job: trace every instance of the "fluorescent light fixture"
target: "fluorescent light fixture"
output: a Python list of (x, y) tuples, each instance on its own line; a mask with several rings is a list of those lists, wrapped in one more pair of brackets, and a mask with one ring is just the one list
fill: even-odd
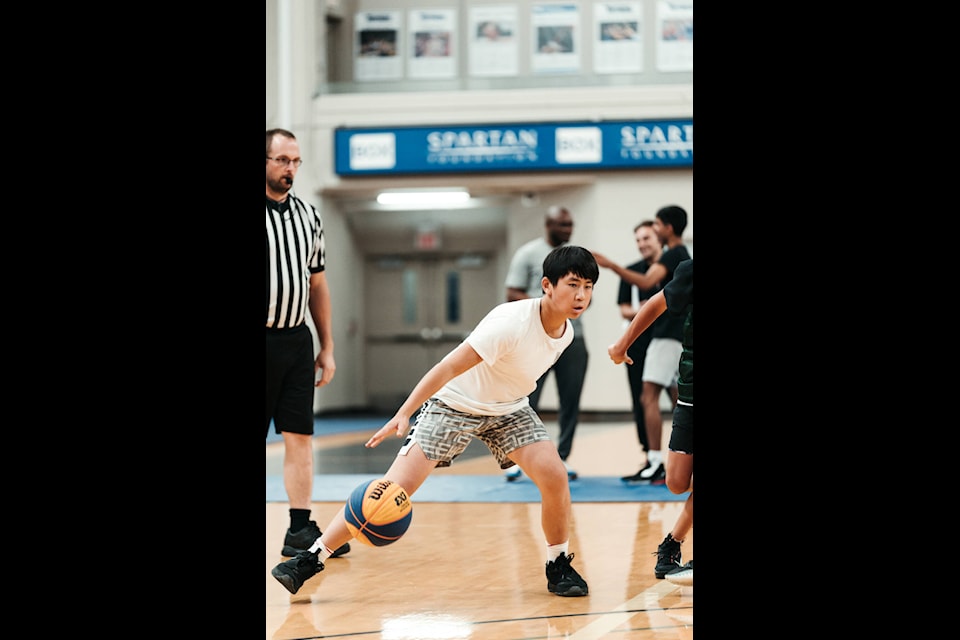
[(438, 188), (434, 189), (424, 189), (390, 190), (382, 192), (377, 196), (377, 203), (384, 205), (425, 208), (464, 205), (470, 201), (470, 193), (464, 188)]

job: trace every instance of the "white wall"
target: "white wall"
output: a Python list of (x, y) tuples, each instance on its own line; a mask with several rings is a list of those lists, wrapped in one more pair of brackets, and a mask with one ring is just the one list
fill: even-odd
[[(339, 126), (383, 126), (647, 119), (693, 116), (693, 88), (691, 84), (445, 92), (336, 94), (314, 97), (316, 67), (300, 53), (318, 50), (315, 11), (301, 8), (313, 2), (267, 0), (267, 127), (284, 126), (297, 133), (305, 162), (297, 177), (295, 192), (320, 207), (326, 228), (328, 251), (337, 255), (328, 273), (333, 301), (337, 371), (334, 383), (317, 392), (317, 411), (363, 407), (362, 298), (362, 260), (338, 203), (322, 196), (322, 189), (355, 186), (368, 189), (425, 185), (425, 178), (343, 179), (333, 173), (333, 130)], [(624, 265), (638, 259), (632, 229), (666, 204), (679, 204), (691, 216), (684, 237), (693, 253), (693, 169), (658, 170), (566, 172), (549, 177), (550, 187), (539, 192), (539, 205), (523, 207), (524, 182), (535, 183), (542, 176), (509, 176), (518, 184), (508, 220), (507, 244), (500, 257), (502, 274), (515, 247), (543, 232), (543, 215), (549, 204), (565, 204), (573, 213), (576, 225), (571, 241), (603, 253)], [(608, 360), (605, 348), (623, 331), (615, 300), (619, 280), (612, 271), (603, 270), (595, 291), (593, 307), (583, 317), (590, 360), (581, 408), (588, 411), (627, 411), (631, 408), (625, 371)], [(291, 46), (297, 61), (287, 94), (276, 95), (278, 83), (270, 77), (279, 73), (271, 64), (281, 64), (285, 54), (276, 51), (276, 6), (289, 7), (293, 13)], [(556, 397), (552, 382), (543, 395), (543, 408), (556, 408)], [(468, 176), (456, 181), (469, 187), (472, 181), (490, 184), (491, 176)]]
[[(658, 92), (649, 88), (623, 89), (593, 89), (578, 97), (576, 107), (547, 95), (534, 100), (527, 92), (495, 91), (439, 95), (369, 96), (326, 96), (315, 102), (314, 149), (310, 161), (318, 183), (327, 188), (357, 184), (370, 188), (401, 187), (414, 180), (421, 187), (424, 179), (341, 179), (332, 172), (334, 126), (422, 125), (438, 121), (449, 122), (453, 115), (463, 124), (520, 121), (583, 120), (601, 113), (612, 119), (691, 116), (692, 90), (680, 91), (674, 86), (654, 108), (652, 96)], [(684, 207), (691, 217), (684, 235), (692, 250), (693, 232), (693, 173), (691, 169), (569, 172), (571, 187), (555, 187), (539, 194), (539, 205), (524, 208), (519, 186), (508, 216), (507, 244), (501, 257), (503, 274), (514, 249), (527, 240), (542, 235), (544, 210), (551, 204), (565, 204), (574, 215), (575, 225), (572, 241), (605, 254), (624, 265), (639, 259), (632, 233), (635, 225), (669, 203)], [(590, 411), (628, 411), (630, 407), (629, 388), (623, 367), (613, 365), (606, 356), (606, 348), (622, 331), (616, 300), (619, 278), (611, 270), (603, 270), (594, 294), (594, 305), (583, 318), (590, 359), (581, 408)], [(361, 361), (361, 335), (337, 337), (338, 383), (322, 393), (326, 408), (339, 401), (345, 406), (363, 399), (348, 397), (362, 382)], [(352, 293), (360, 267), (355, 264), (336, 267), (345, 282), (331, 281), (335, 301), (336, 327), (356, 326), (361, 312)], [(332, 230), (346, 227), (341, 217), (324, 204), (324, 216)], [(542, 407), (556, 409), (556, 393), (551, 381), (544, 393)], [(380, 104), (387, 100), (393, 102), (389, 110), (361, 107), (358, 102)], [(460, 177), (457, 181), (469, 187), (472, 180), (485, 181), (490, 177)], [(349, 246), (348, 240), (331, 235), (331, 246)], [(544, 108), (544, 101), (557, 107)]]

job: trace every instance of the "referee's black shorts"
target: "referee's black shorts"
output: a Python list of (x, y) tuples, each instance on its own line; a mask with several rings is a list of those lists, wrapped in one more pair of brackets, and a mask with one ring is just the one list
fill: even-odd
[(314, 349), (312, 333), (306, 323), (296, 327), (287, 329), (266, 329), (266, 416), (265, 435), (269, 435), (270, 421), (274, 422), (276, 434), (284, 431), (310, 435), (314, 434), (314, 419), (313, 410), (315, 373), (314, 368)]

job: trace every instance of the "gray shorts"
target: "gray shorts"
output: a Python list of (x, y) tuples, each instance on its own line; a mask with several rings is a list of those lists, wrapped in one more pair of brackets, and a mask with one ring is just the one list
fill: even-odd
[(427, 401), (420, 410), (416, 421), (397, 455), (406, 455), (414, 442), (420, 446), (427, 458), (438, 462), (437, 467), (448, 467), (456, 457), (462, 453), (473, 438), (481, 440), (493, 454), (502, 469), (506, 469), (516, 464), (506, 456), (522, 446), (550, 439), (545, 427), (538, 415), (529, 406), (509, 414), (497, 416), (476, 415), (458, 411), (434, 398)]
[(651, 340), (646, 353), (642, 377), (643, 381), (657, 384), (664, 388), (672, 387), (677, 385), (679, 374), (679, 360), (682, 353), (682, 343), (677, 340), (666, 338), (655, 338)]

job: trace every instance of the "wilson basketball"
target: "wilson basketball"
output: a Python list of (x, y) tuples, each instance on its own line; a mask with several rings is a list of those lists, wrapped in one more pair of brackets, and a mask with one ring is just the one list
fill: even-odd
[(370, 546), (385, 546), (393, 543), (403, 536), (409, 527), (412, 519), (412, 504), (405, 490), (393, 481), (381, 477), (361, 484), (353, 490), (345, 506), (345, 516), (347, 527), (355, 539)]

